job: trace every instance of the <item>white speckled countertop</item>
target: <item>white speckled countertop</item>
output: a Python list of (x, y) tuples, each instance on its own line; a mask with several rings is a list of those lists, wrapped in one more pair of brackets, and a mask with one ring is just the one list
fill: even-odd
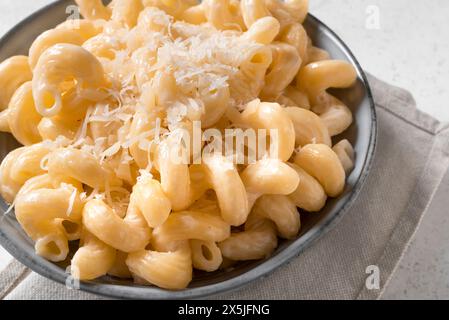
[[(449, 121), (449, 91), (447, 87), (449, 80), (449, 30), (447, 20), (449, 16), (449, 2), (445, 0), (415, 1), (400, 0), (310, 0), (312, 13), (339, 34), (352, 50), (364, 69), (383, 80), (404, 88), (412, 92), (420, 109), (443, 121)], [(384, 295), (385, 299), (430, 299), (434, 298), (449, 299), (449, 222), (448, 210), (449, 206), (449, 173), (445, 179), (419, 229), (387, 288)], [(53, 1), (51, 0), (0, 0), (0, 37), (21, 20), (37, 9)], [(0, 271), (12, 258), (0, 246)]]

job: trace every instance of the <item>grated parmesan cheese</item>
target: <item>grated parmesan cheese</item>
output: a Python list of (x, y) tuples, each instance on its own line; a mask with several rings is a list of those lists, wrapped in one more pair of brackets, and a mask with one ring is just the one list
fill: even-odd
[(47, 166), (50, 154), (45, 155), (41, 160), (40, 163), (40, 168), (44, 171), (48, 171), (48, 166)]
[(76, 200), (76, 196), (78, 191), (74, 186), (68, 184), (62, 183), (61, 182), (61, 187), (66, 187), (72, 189), (73, 189), (71, 195), (69, 199), (68, 207), (66, 211), (66, 216), (69, 217), (70, 217), (73, 211), (74, 205)]
[(4, 216), (6, 216), (10, 214), (12, 211), (13, 213), (13, 210), (15, 206), (16, 200), (17, 199), (16, 197), (10, 205), (9, 205), (8, 209), (4, 212)]
[(110, 157), (111, 157), (119, 152), (121, 148), (121, 144), (120, 142), (116, 142), (116, 143), (109, 147), (109, 148), (102, 152), (100, 156), (102, 162), (105, 158)]
[(150, 180), (153, 179), (153, 175), (151, 173), (149, 169), (144, 170), (140, 169), (142, 170), (139, 170), (139, 177), (137, 179), (138, 182), (142, 182), (146, 180)]

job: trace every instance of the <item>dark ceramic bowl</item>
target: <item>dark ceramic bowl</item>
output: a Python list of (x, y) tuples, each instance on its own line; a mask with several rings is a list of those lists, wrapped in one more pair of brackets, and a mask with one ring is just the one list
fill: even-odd
[[(131, 280), (125, 281), (110, 277), (103, 277), (94, 281), (82, 282), (79, 289), (94, 293), (117, 298), (158, 299), (199, 298), (238, 288), (247, 284), (256, 279), (266, 276), (275, 269), (299, 255), (305, 250), (319, 237), (327, 231), (347, 212), (359, 193), (370, 169), (374, 153), (376, 140), (376, 115), (372, 96), (365, 74), (357, 61), (346, 45), (326, 26), (310, 14), (305, 24), (307, 30), (316, 45), (330, 52), (333, 58), (347, 60), (358, 70), (358, 81), (352, 88), (333, 92), (353, 110), (355, 122), (339, 139), (344, 137), (353, 143), (357, 156), (354, 170), (348, 178), (345, 191), (339, 198), (330, 200), (321, 213), (312, 215), (302, 214), (302, 233), (294, 240), (281, 242), (274, 254), (265, 260), (241, 263), (232, 270), (209, 273), (201, 273), (195, 274), (194, 280), (186, 290), (172, 291), (134, 284)], [(65, 283), (69, 275), (65, 272), (68, 262), (54, 264), (36, 255), (32, 241), (25, 234), (12, 214), (3, 215), (9, 206), (1, 198), (0, 203), (0, 244), (19, 261), (34, 271), (52, 280)], [(54, 27), (67, 18), (66, 9), (73, 1), (63, 0), (54, 3), (37, 12), (19, 24), (0, 40), (0, 61), (17, 54), (26, 54), (34, 38), (44, 31)], [(0, 133), (0, 158), (4, 158), (6, 154), (19, 145), (11, 135)]]

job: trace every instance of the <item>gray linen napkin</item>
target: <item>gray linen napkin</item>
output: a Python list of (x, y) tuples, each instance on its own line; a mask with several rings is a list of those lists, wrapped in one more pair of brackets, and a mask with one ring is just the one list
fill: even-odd
[[(369, 76), (375, 99), (379, 125), (378, 147), (372, 170), (358, 200), (338, 224), (301, 255), (265, 278), (259, 280), (240, 290), (213, 297), (219, 299), (375, 299), (380, 297), (385, 286), (407, 247), (430, 203), (449, 165), (449, 125), (443, 125), (433, 118), (417, 110), (413, 97), (406, 91), (389, 85)], [(11, 299), (100, 299), (101, 297), (67, 288), (31, 272), (17, 262), (13, 262), (0, 276), (0, 298)], [(380, 285), (378, 289), (366, 285), (367, 278), (371, 284), (372, 277), (366, 272), (372, 270), (379, 270)]]

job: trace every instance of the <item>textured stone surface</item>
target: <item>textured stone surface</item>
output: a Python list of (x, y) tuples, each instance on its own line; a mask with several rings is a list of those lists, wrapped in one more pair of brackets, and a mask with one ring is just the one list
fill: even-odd
[[(412, 92), (420, 109), (443, 121), (449, 121), (449, 109), (443, 103), (449, 100), (449, 92), (445, 86), (449, 78), (449, 28), (447, 28), (447, 18), (449, 14), (449, 2), (445, 0), (419, 1), (395, 0), (311, 0), (311, 12), (338, 33), (352, 50), (364, 69), (381, 79), (393, 84), (407, 89)], [(377, 11), (379, 18), (379, 29), (372, 29), (375, 18)]]

